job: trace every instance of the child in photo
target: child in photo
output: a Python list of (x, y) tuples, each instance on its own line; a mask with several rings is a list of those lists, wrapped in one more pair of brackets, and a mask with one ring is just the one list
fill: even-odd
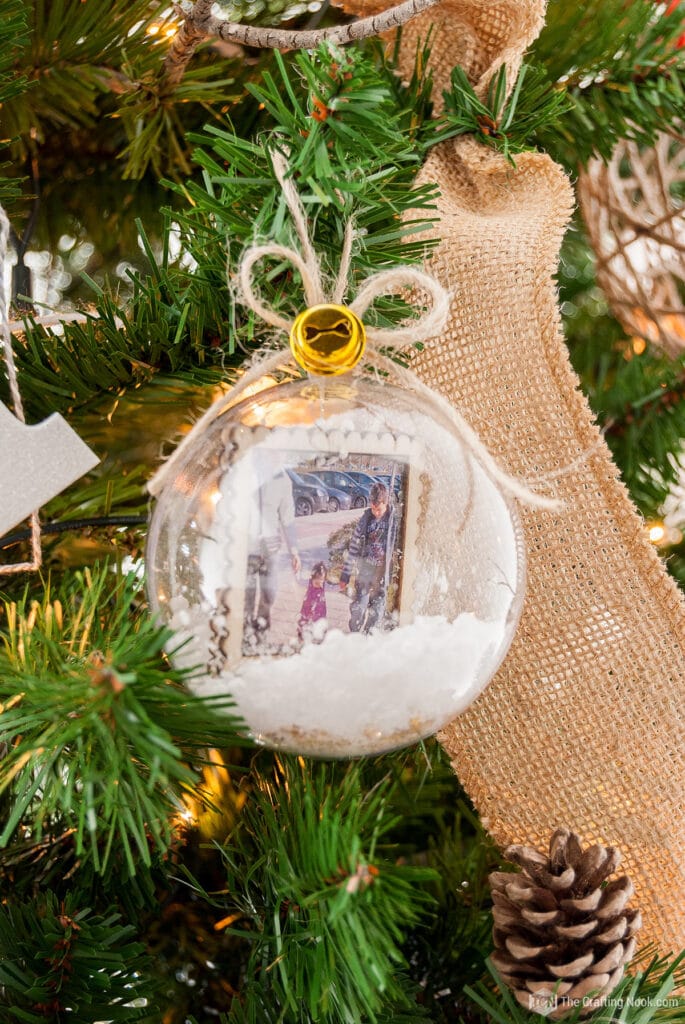
[(298, 637), (300, 641), (320, 643), (324, 638), (327, 627), (327, 609), (325, 591), (325, 587), (327, 576), (327, 568), (324, 562), (319, 562), (313, 567), (304, 599), (302, 604), (298, 621)]

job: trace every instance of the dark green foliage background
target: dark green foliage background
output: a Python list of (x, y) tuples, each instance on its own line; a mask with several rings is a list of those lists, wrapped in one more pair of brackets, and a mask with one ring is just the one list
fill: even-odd
[[(540, 145), (572, 173), (594, 153), (608, 157), (617, 139), (628, 136), (646, 144), (682, 115), (681, 20), (648, 2), (550, 0), (548, 22), (516, 83), (496, 75), (485, 101), (477, 98), (462, 70), (455, 69), (442, 117), (433, 119), (426, 46), (420, 47), (412, 80), (403, 83), (379, 45), (278, 56), (200, 48), (179, 89), (169, 92), (160, 68), (160, 5), (143, 0), (0, 1), (0, 116), (4, 147), (0, 199), (29, 247), (62, 259), (64, 299), (87, 308), (87, 323), (67, 323), (59, 336), (29, 319), (14, 346), (29, 421), (60, 411), (103, 458), (99, 468), (44, 508), (44, 573), (5, 580), (0, 625), (0, 1021), (144, 1021), (166, 1024), (405, 1024), (485, 1021), (532, 1022), (486, 971), (491, 929), (487, 875), (500, 861), (439, 746), (431, 742), (392, 755), (339, 764), (279, 756), (247, 745), (229, 709), (191, 697), (165, 654), (171, 638), (150, 619), (136, 573), (144, 558), (145, 479), (248, 354), (273, 339), (235, 299), (233, 274), (242, 250), (257, 237), (293, 241), (285, 205), (273, 175), (268, 152), (285, 147), (325, 270), (334, 275), (346, 219), (357, 224), (351, 276), (354, 284), (374, 271), (424, 258), (436, 191), (413, 182), (430, 146), (468, 132), (515, 162), (518, 152)], [(595, 284), (593, 259), (579, 219), (566, 236), (559, 272), (560, 300), (572, 359), (636, 505), (653, 519), (673, 481), (684, 428), (683, 360), (669, 360), (649, 346), (637, 356)], [(660, 963), (622, 987), (625, 1023), (683, 1019), (684, 1006), (662, 1007), (680, 966)], [(266, 264), (259, 284), (265, 300), (289, 316), (298, 310), (299, 281), (288, 265)], [(393, 325), (408, 312), (400, 299), (375, 304), (376, 322)], [(2, 542), (10, 558), (26, 553), (25, 531)], [(668, 567), (685, 581), (685, 549), (673, 548)], [(312, 118), (314, 97), (327, 117)]]

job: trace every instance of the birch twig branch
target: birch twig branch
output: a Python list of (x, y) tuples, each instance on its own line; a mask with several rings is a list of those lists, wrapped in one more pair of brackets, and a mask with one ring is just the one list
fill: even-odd
[(211, 37), (256, 48), (268, 48), (282, 50), (309, 49), (326, 40), (342, 45), (380, 34), (398, 27), (423, 11), (437, 5), (441, 0), (407, 0), (378, 14), (343, 25), (320, 29), (298, 31), (231, 23), (211, 15), (212, 0), (198, 0), (190, 7), (185, 3), (182, 8), (185, 18), (183, 27), (179, 32), (165, 61), (166, 74), (177, 83), (181, 78), (186, 65), (201, 40)]
[(196, 0), (191, 13), (185, 15), (184, 20), (179, 30), (174, 37), (163, 65), (164, 91), (171, 92), (180, 84), (187, 66), (200, 43), (209, 35), (203, 28), (199, 27), (205, 20), (210, 19), (213, 0)]

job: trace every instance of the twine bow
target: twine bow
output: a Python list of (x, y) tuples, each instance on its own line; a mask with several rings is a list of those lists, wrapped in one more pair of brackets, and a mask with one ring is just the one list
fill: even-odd
[[(435, 278), (413, 266), (402, 266), (370, 276), (347, 307), (360, 320), (378, 296), (409, 290), (427, 293), (431, 300), (431, 308), (405, 326), (385, 329), (365, 325), (366, 337), (371, 344), (365, 353), (365, 363), (401, 381), (407, 388), (428, 398), (444, 423), (456, 432), (464, 444), (493, 479), (509, 494), (530, 506), (548, 510), (559, 510), (560, 502), (536, 494), (523, 482), (507, 474), (485, 448), (478, 436), (448, 401), (424, 384), (412, 373), (381, 353), (378, 348), (386, 345), (399, 346), (433, 339), (444, 330), (449, 316), (450, 294)], [(309, 307), (330, 303), (335, 305), (343, 303), (347, 291), (354, 231), (350, 220), (346, 225), (338, 273), (329, 297), (324, 290), (320, 265), (313, 247), (303, 206), (292, 179), (287, 177), (288, 164), (282, 153), (274, 149), (271, 154), (273, 168), (292, 218), (300, 244), (300, 251), (277, 243), (254, 245), (245, 251), (238, 272), (238, 279), (244, 303), (268, 324), (289, 334), (292, 324), (272, 308), (262, 303), (253, 287), (253, 267), (265, 257), (276, 257), (289, 261), (300, 273), (306, 302)], [(232, 405), (253, 385), (283, 364), (289, 356), (287, 349), (282, 348), (256, 358), (231, 391), (217, 400), (196, 423), (177, 448), (148, 484), (149, 493), (157, 495), (171, 475), (173, 469), (182, 462), (190, 445), (223, 410)]]
[[(292, 218), (302, 251), (274, 243), (252, 246), (244, 253), (239, 270), (239, 280), (244, 303), (266, 322), (279, 329), (289, 332), (292, 324), (268, 306), (263, 305), (253, 290), (252, 275), (255, 264), (266, 257), (279, 257), (292, 263), (300, 273), (307, 306), (343, 303), (347, 291), (354, 231), (352, 220), (346, 224), (338, 273), (330, 296), (325, 295), (320, 266), (310, 238), (305, 211), (292, 179), (286, 176), (289, 165), (281, 152), (274, 150), (271, 154), (273, 168)], [(426, 291), (433, 300), (430, 309), (405, 327), (382, 329), (365, 325), (366, 337), (375, 345), (402, 345), (430, 339), (440, 333), (446, 325), (449, 313), (449, 294), (436, 279), (415, 267), (402, 266), (370, 276), (354, 299), (346, 305), (360, 320), (378, 296), (398, 292), (407, 288)]]

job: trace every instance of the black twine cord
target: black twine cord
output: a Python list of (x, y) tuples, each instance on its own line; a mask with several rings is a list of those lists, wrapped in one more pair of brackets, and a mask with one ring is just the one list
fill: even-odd
[[(136, 516), (114, 516), (85, 519), (78, 519), (41, 524), (41, 533), (46, 534), (56, 534), (93, 527), (101, 528), (113, 526), (136, 526), (146, 524), (149, 516), (143, 515)], [(4, 549), (31, 538), (31, 529), (26, 529), (0, 538), (0, 549)]]

